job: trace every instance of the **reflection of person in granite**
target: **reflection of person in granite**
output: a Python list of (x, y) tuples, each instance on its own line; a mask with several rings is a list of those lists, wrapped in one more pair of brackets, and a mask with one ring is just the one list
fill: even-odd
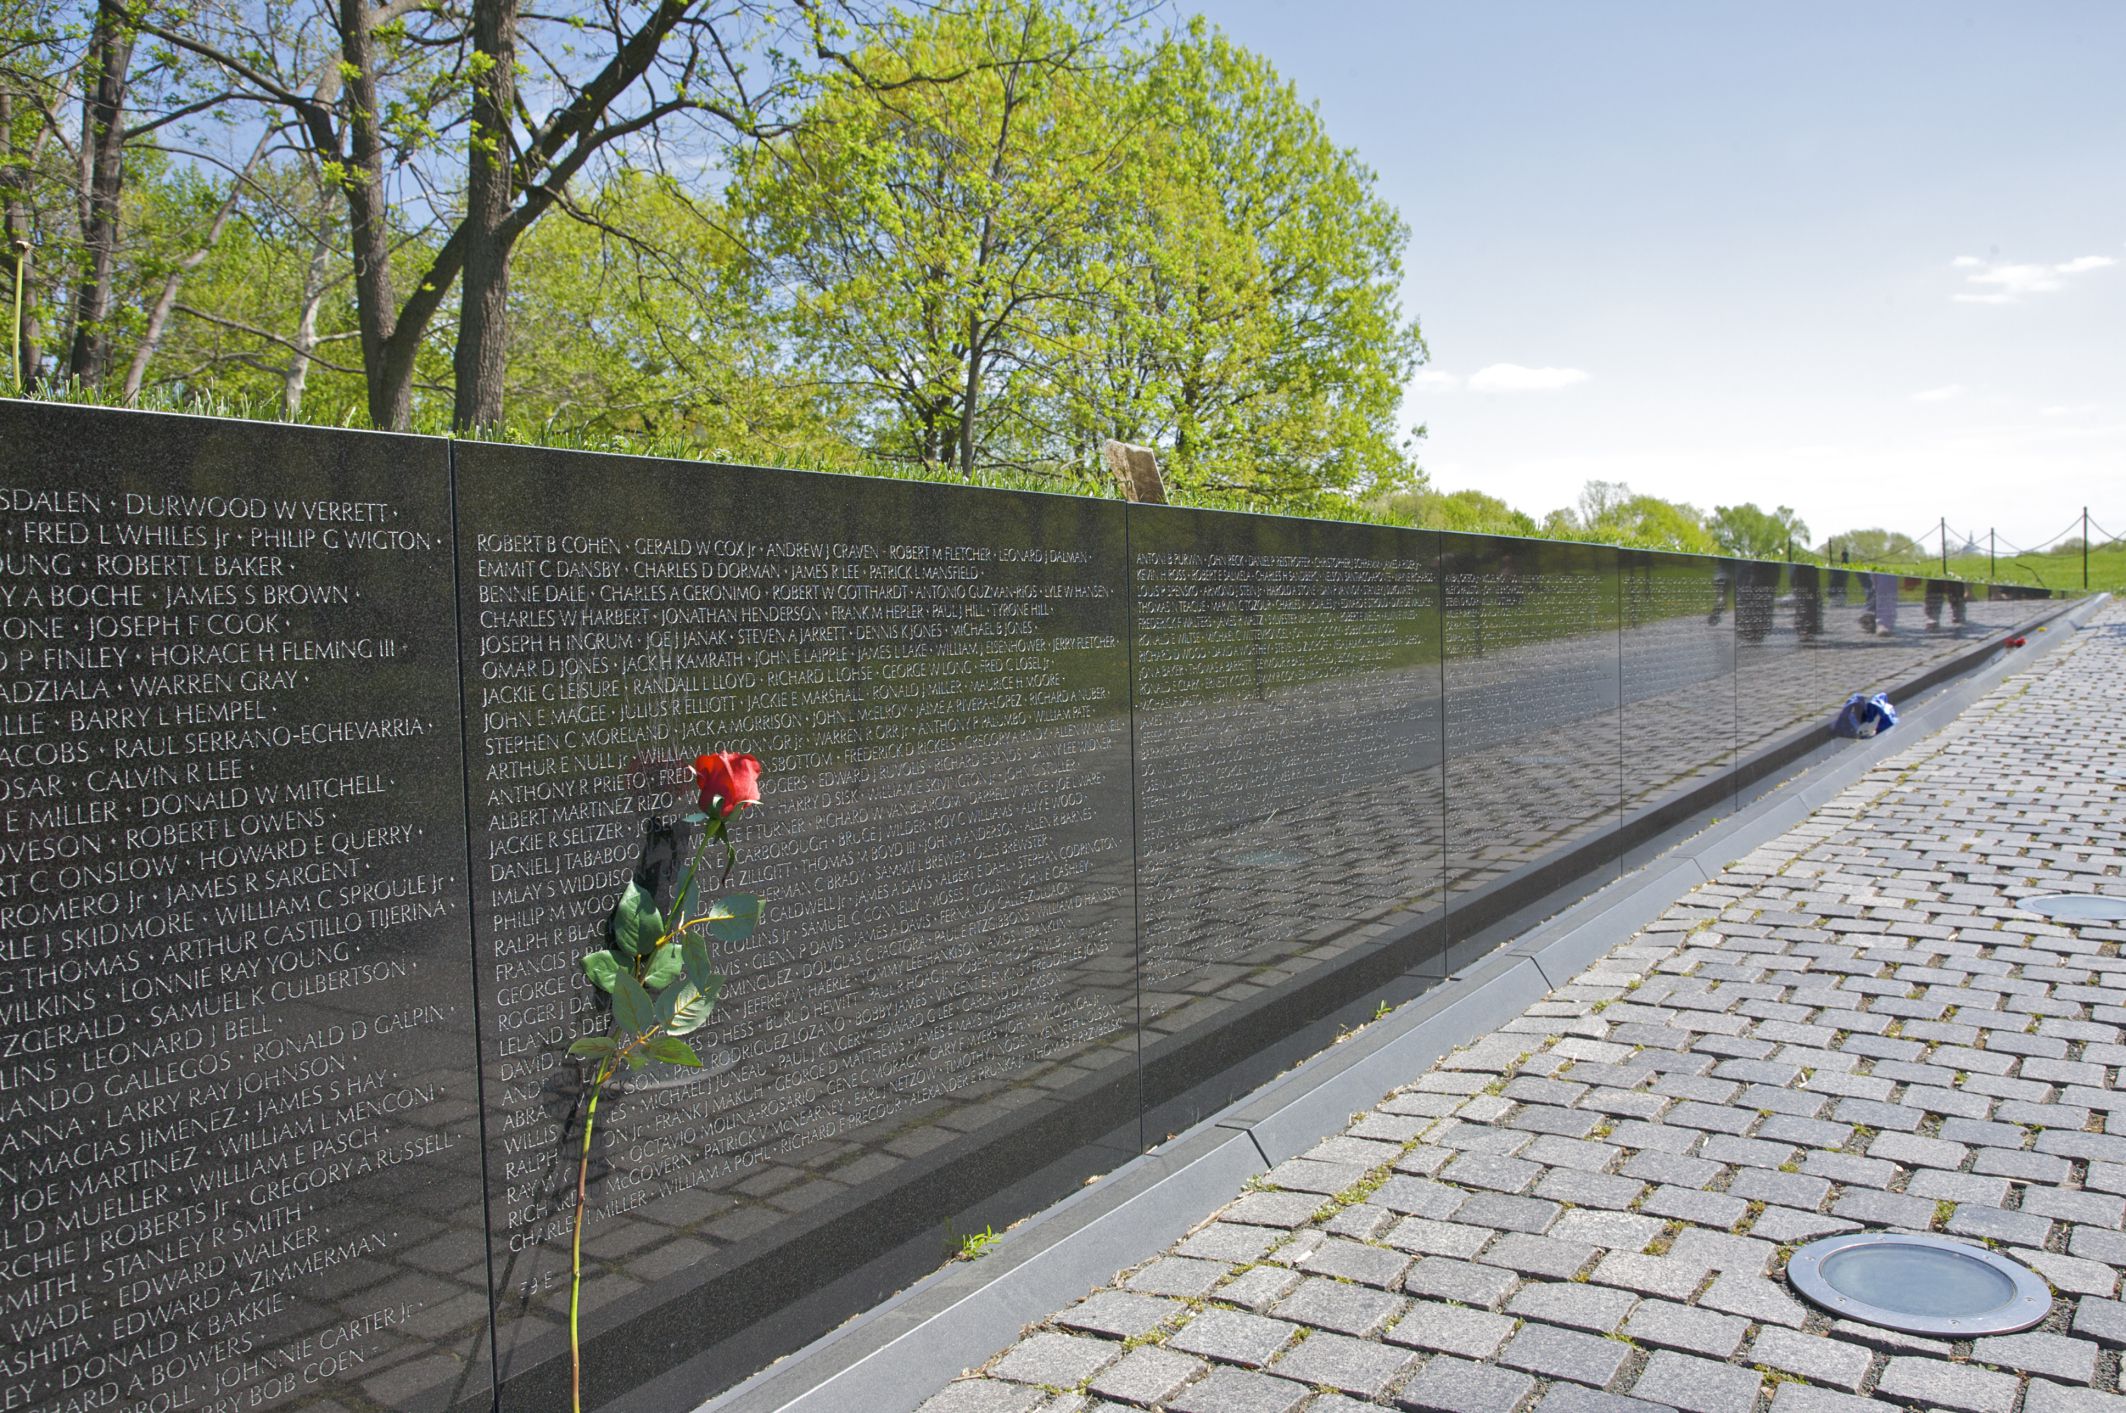
[(1899, 579), (1897, 575), (1880, 572), (1863, 572), (1860, 576), (1867, 584), (1868, 590), (1860, 621), (1861, 631), (1880, 637), (1891, 637), (1895, 630), (1899, 600)]
[(1952, 626), (1961, 628), (1966, 622), (1967, 587), (1963, 582), (1930, 579), (1925, 590), (1924, 609), (1928, 631), (1940, 630), (1943, 605), (1947, 603), (1951, 612)]
[(1735, 617), (1738, 642), (1761, 643), (1772, 626), (1776, 593), (1780, 577), (1780, 565), (1747, 560), (1738, 566)]
[(1501, 555), (1494, 581), (1494, 600), (1503, 607), (1515, 607), (1521, 604), (1525, 597), (1525, 587), (1518, 571), (1513, 553), (1509, 550)]
[(1821, 635), (1823, 628), (1823, 609), (1819, 569), (1813, 564), (1795, 563), (1790, 566), (1790, 583), (1796, 632), (1803, 644), (1811, 643)]

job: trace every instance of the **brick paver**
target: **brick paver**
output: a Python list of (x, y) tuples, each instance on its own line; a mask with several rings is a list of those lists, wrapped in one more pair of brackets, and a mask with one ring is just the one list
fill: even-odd
[[(2126, 926), (2055, 924), (2016, 905), (2051, 890), (2126, 893), (2126, 611), (2113, 607), (2062, 649), (2002, 683), (1946, 730), (1888, 758), (1802, 824), (1728, 868), (1507, 1027), (1446, 1058), (1309, 1154), (1277, 1167), (1170, 1251), (1156, 1254), (933, 1398), (925, 1410), (1236, 1410), (1471, 1409), (1490, 1413), (1679, 1407), (1714, 1413), (1808, 1413), (1910, 1407), (1997, 1413), (2120, 1408), (2119, 1351), (2126, 1343), (2126, 1100), (2117, 1083), (2126, 1055)], [(2052, 1314), (2035, 1332), (1974, 1342), (1924, 1339), (1830, 1319), (1786, 1290), (1783, 1263), (1795, 1244), (1857, 1226), (1933, 1231), (1991, 1244), (2037, 1269), (2056, 1289)]]

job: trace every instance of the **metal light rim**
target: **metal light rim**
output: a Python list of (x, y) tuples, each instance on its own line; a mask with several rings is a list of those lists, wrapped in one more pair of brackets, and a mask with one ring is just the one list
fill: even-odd
[[(2118, 923), (2126, 923), (2126, 896), (2098, 893), (2051, 892), (2029, 896), (2018, 901), (2013, 905), (2019, 910), (2034, 913), (2039, 916), (2071, 925)], [(2076, 916), (2072, 912), (2062, 913), (2052, 911), (2043, 905), (2063, 901), (2072, 901), (2095, 900), (2111, 904), (2121, 910), (2120, 916), (2107, 918), (2100, 914), (2092, 916)]]
[[(2014, 1333), (2036, 1326), (2050, 1313), (2053, 1297), (2049, 1285), (2032, 1270), (1983, 1246), (1929, 1234), (1875, 1232), (1843, 1234), (1814, 1241), (1792, 1253), (1787, 1266), (1787, 1280), (1808, 1301), (1834, 1314), (1866, 1324), (1916, 1334), (1944, 1335), (1956, 1338)], [(1823, 1277), (1822, 1268), (1831, 1257), (1856, 1248), (1883, 1246), (1919, 1247), (1947, 1251), (1982, 1264), (2009, 1279), (2015, 1291), (2006, 1302), (1989, 1310), (1959, 1316), (1932, 1316), (1878, 1306), (1840, 1292)]]

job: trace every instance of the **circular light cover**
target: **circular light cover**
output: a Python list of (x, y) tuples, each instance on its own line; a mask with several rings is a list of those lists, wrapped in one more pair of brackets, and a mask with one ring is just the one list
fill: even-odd
[(2126, 897), (2104, 895), (2059, 893), (2039, 895), (2024, 899), (2016, 905), (2018, 909), (2069, 922), (2126, 921)]
[(1810, 1243), (1794, 1252), (1787, 1265), (1788, 1282), (1807, 1300), (1835, 1314), (1867, 1324), (1906, 1332), (1963, 1338), (2020, 1331), (2042, 1322), (2051, 1309), (2051, 1289), (2034, 1273), (1986, 1248), (1932, 1235), (1878, 1233), (1848, 1233)]

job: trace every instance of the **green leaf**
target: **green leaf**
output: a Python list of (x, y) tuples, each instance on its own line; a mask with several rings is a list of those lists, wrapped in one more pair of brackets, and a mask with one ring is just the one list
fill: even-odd
[(712, 903), (704, 915), (708, 920), (708, 931), (719, 940), (734, 943), (746, 940), (759, 924), (764, 912), (764, 901), (755, 894), (733, 894)]
[(651, 1058), (671, 1064), (687, 1067), (700, 1068), (703, 1064), (694, 1049), (684, 1041), (668, 1036), (660, 1036), (648, 1042), (644, 1049)]
[(668, 986), (680, 976), (683, 968), (683, 954), (681, 946), (668, 942), (653, 953), (642, 979), (643, 986), (653, 993)]
[(627, 1057), (627, 1064), (631, 1071), (641, 1070), (650, 1062), (650, 1058), (643, 1050), (637, 1049), (629, 1053)]
[(588, 979), (602, 991), (610, 995), (614, 992), (615, 980), (622, 970), (619, 959), (610, 951), (602, 949), (584, 955), (582, 966)]
[(651, 1029), (657, 1021), (652, 1001), (639, 982), (629, 972), (623, 971), (617, 975), (613, 995), (616, 1018), (629, 1033), (639, 1035)]
[(691, 984), (698, 990), (707, 990), (716, 979), (706, 941), (699, 934), (689, 933), (682, 940), (682, 958), (685, 975)]
[(631, 955), (645, 956), (655, 949), (658, 939), (664, 935), (664, 921), (653, 897), (632, 880), (611, 913), (611, 925), (615, 946)]
[(665, 1031), (671, 1035), (685, 1035), (699, 1029), (711, 1018), (724, 982), (721, 977), (711, 976), (708, 986), (698, 987), (690, 983), (667, 994), (673, 998), (673, 1010)]
[(580, 1038), (571, 1042), (568, 1048), (568, 1054), (590, 1058), (609, 1058), (617, 1052), (617, 1043), (613, 1038), (604, 1036)]

